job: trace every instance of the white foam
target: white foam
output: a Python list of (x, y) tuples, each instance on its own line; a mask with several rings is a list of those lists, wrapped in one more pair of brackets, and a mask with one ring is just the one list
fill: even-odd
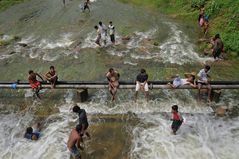
[(47, 39), (42, 39), (39, 45), (40, 48), (45, 49), (63, 48), (65, 48), (71, 45), (74, 41), (69, 38), (71, 38), (71, 34), (69, 33), (61, 35), (61, 38), (60, 38), (55, 41), (54, 41)]
[(239, 140), (235, 139), (239, 137), (239, 118), (232, 120), (225, 120), (213, 117), (213, 116), (202, 114), (197, 114), (193, 116), (189, 115), (184, 115), (187, 119), (186, 123), (183, 123), (176, 136), (171, 134), (170, 124), (171, 126), (170, 116), (166, 116), (158, 114), (148, 115), (141, 116), (142, 120), (146, 123), (151, 123), (155, 125), (147, 128), (139, 127), (135, 128), (133, 132), (134, 139), (133, 140), (133, 146), (131, 150), (131, 158), (142, 158), (159, 159), (157, 158), (170, 159), (176, 158), (179, 159), (203, 159), (223, 159), (227, 158), (236, 159), (239, 154), (239, 146), (238, 148)]
[(179, 64), (181, 65), (187, 63), (196, 62), (200, 62), (204, 63), (207, 61), (213, 60), (212, 58), (202, 57), (200, 57), (194, 50), (194, 48), (193, 44), (189, 41), (189, 39), (185, 33), (184, 33), (180, 30), (178, 28), (175, 24), (171, 23), (165, 23), (170, 26), (171, 32), (170, 37), (161, 45), (158, 47), (161, 49), (158, 55), (162, 58), (162, 61), (166, 63), (166, 62)]

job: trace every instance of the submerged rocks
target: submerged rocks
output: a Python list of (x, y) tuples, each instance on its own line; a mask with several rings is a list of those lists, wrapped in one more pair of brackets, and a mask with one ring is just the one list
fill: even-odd
[(221, 117), (226, 115), (228, 111), (228, 110), (227, 106), (218, 106), (220, 107), (216, 108), (215, 112), (217, 116), (220, 116)]
[(130, 36), (126, 36), (122, 37), (123, 42), (124, 41), (126, 41), (130, 40)]
[(19, 46), (23, 47), (27, 47), (28, 45), (25, 43), (18, 43)]

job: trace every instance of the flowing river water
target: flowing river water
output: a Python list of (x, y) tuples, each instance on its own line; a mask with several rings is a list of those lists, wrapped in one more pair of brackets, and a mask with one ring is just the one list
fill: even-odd
[[(142, 66), (147, 69), (151, 80), (161, 80), (180, 71), (198, 71), (205, 63), (213, 60), (198, 54), (195, 45), (197, 35), (196, 28), (189, 24), (173, 20), (166, 16), (147, 9), (124, 4), (114, 0), (94, 0), (91, 4), (91, 12), (82, 13), (80, 6), (84, 2), (79, 0), (68, 0), (65, 8), (60, 0), (30, 0), (14, 6), (0, 13), (0, 31), (5, 35), (1, 35), (1, 39), (9, 40), (16, 36), (21, 37), (8, 46), (0, 48), (0, 66), (1, 80), (7, 80), (14, 81), (18, 79), (25, 81), (29, 68), (44, 75), (50, 65), (56, 65), (60, 80), (94, 80), (101, 81), (105, 80), (104, 74), (109, 67), (114, 67), (119, 71), (123, 80), (133, 80)], [(239, 155), (239, 144), (238, 91), (223, 90), (220, 101), (209, 106), (204, 102), (197, 103), (196, 98), (196, 91), (182, 90), (153, 90), (149, 92), (151, 100), (147, 103), (141, 93), (136, 104), (133, 100), (134, 90), (119, 90), (116, 103), (109, 102), (110, 96), (107, 90), (89, 90), (90, 97), (87, 102), (77, 104), (87, 111), (90, 125), (89, 129), (92, 139), (85, 139), (84, 145), (85, 149), (82, 153), (82, 158), (95, 159), (189, 159), (237, 159)], [(31, 90), (0, 90), (0, 159), (66, 159), (70, 157), (66, 144), (70, 131), (77, 124), (77, 115), (72, 113), (71, 109), (77, 101), (75, 90), (43, 90), (41, 94), (43, 99), (39, 101), (33, 100)], [(109, 41), (106, 47), (99, 48), (93, 43), (96, 36), (94, 26), (101, 20), (107, 24), (111, 19), (116, 27), (116, 46), (112, 46)], [(170, 127), (170, 112), (172, 104), (178, 104), (185, 121), (176, 136), (171, 134)], [(25, 128), (38, 122), (43, 122), (42, 137), (37, 141), (28, 141), (23, 138)], [(220, 118), (215, 115), (213, 109), (218, 106), (226, 106), (233, 111), (232, 115)], [(128, 41), (121, 39), (126, 36), (130, 37)], [(230, 79), (238, 79), (238, 77), (230, 77)]]

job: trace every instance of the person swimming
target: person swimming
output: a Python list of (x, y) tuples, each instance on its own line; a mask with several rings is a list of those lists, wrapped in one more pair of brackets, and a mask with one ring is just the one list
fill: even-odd
[(40, 132), (41, 128), (40, 129), (41, 126), (39, 122), (37, 125), (36, 131), (35, 129), (34, 132), (32, 127), (28, 127), (26, 130), (25, 135), (24, 133), (24, 138), (31, 140), (38, 140), (40, 136)]

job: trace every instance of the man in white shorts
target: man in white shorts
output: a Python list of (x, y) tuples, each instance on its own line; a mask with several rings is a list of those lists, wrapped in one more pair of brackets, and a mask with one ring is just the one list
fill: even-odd
[(208, 91), (208, 102), (211, 102), (211, 90), (212, 90), (211, 86), (209, 82), (210, 81), (209, 77), (210, 78), (209, 74), (210, 66), (208, 65), (206, 65), (204, 69), (201, 69), (197, 76), (199, 77), (198, 82), (198, 100), (200, 100), (200, 93), (201, 93), (200, 91), (203, 85), (206, 86), (206, 87)]
[(141, 69), (140, 74), (137, 75), (136, 80), (136, 88), (135, 99), (136, 102), (137, 98), (139, 89), (140, 90), (144, 91), (145, 92), (145, 96), (148, 102), (148, 98), (149, 94), (148, 92), (149, 90), (147, 80), (148, 80), (148, 76), (145, 70), (146, 69)]

